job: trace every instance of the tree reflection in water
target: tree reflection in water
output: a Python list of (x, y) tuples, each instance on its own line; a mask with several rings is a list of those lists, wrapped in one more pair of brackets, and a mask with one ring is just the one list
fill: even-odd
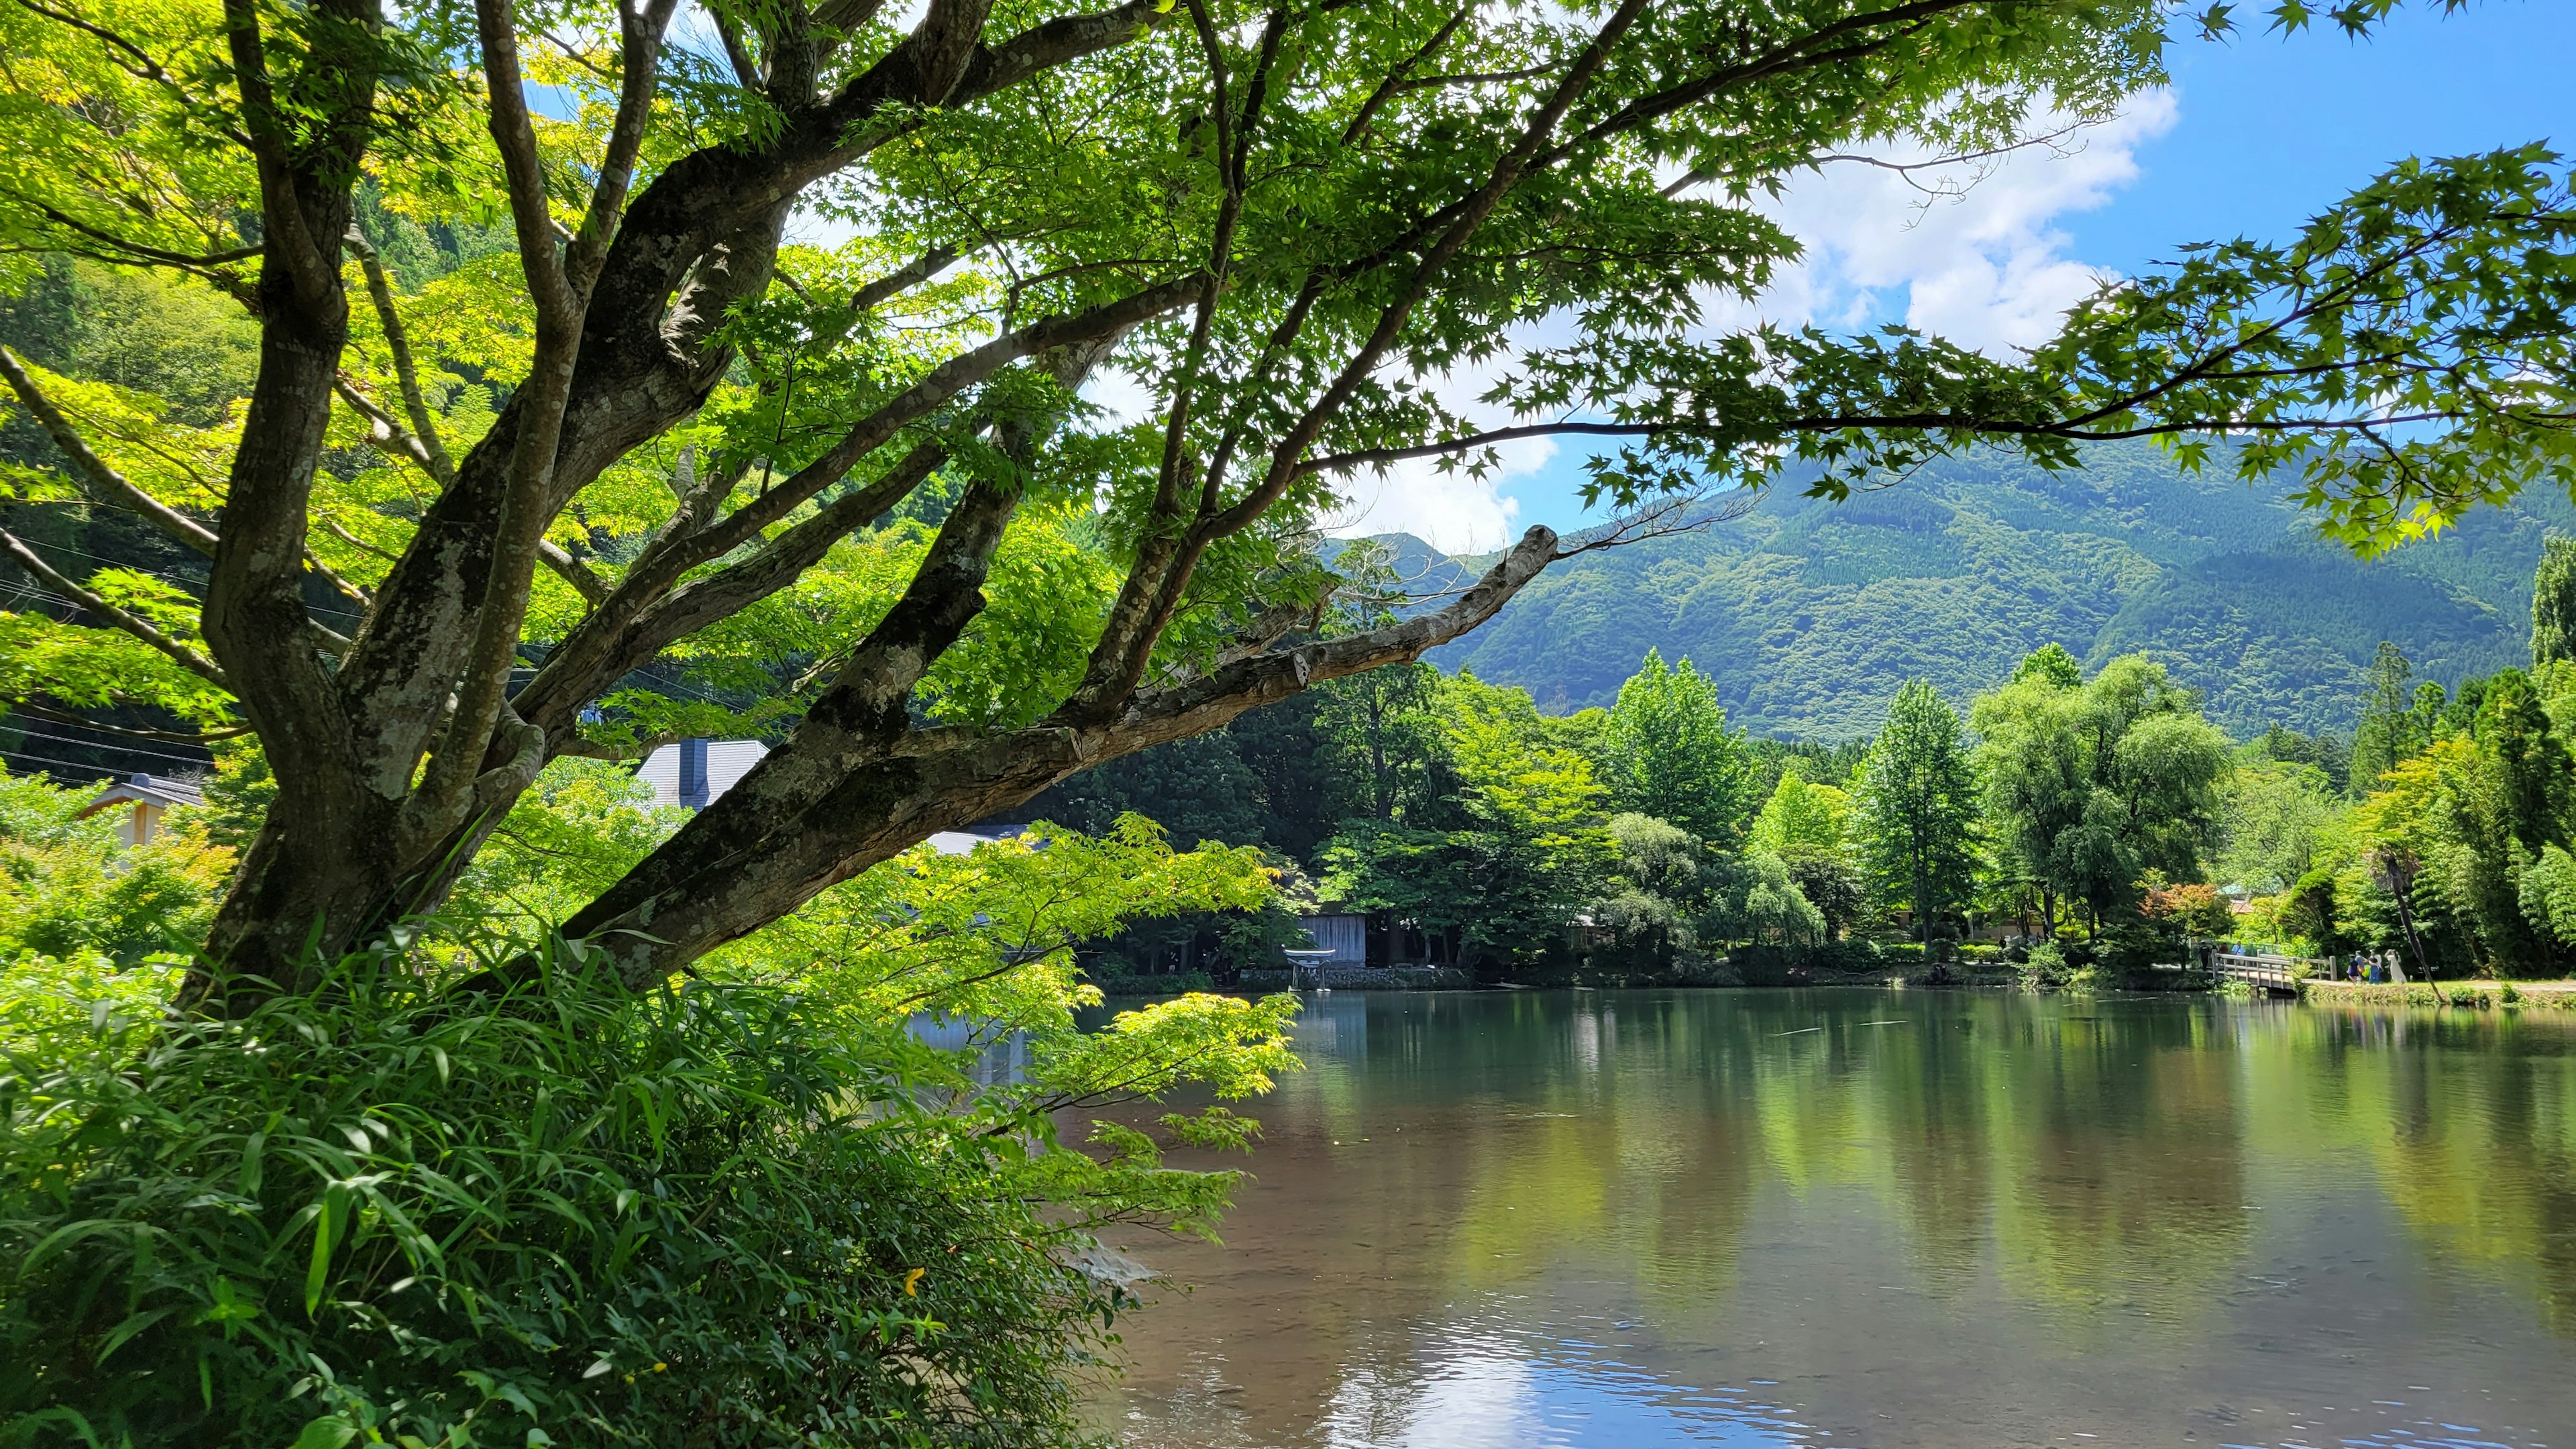
[(2180, 998), (2034, 998), (1983, 993), (1750, 992), (1427, 995), (1338, 993), (1312, 1007), (1299, 1043), (1311, 1066), (1256, 1109), (1268, 1128), (1223, 1249), (1142, 1240), (1125, 1246), (1194, 1288), (1120, 1320), (1132, 1372), (1101, 1390), (1102, 1422), (1139, 1445), (1829, 1444), (2236, 1443), (2548, 1444), (2576, 1410), (2576, 1025), (2540, 1015), (2382, 1015)]

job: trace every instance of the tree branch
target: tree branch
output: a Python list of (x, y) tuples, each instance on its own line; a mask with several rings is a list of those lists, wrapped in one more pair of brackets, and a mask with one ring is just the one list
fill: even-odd
[(862, 286), (851, 298), (850, 307), (853, 312), (865, 313), (873, 310), (895, 296), (927, 281), (956, 261), (961, 254), (956, 248), (935, 245), (910, 263), (885, 276)]
[(93, 450), (68, 419), (39, 386), (18, 357), (4, 346), (0, 346), (0, 374), (57, 446), (72, 461), (93, 502), (136, 512), (168, 535), (197, 552), (212, 558), (219, 539), (211, 530), (166, 505), (119, 473)]
[(866, 525), (897, 503), (947, 459), (944, 448), (927, 443), (917, 447), (883, 477), (840, 498), (763, 546), (753, 556), (706, 577), (688, 582), (657, 604), (618, 599), (614, 591), (554, 649), (513, 701), (526, 718), (545, 728), (557, 742), (569, 737), (576, 711), (612, 682), (641, 667), (674, 642), (733, 615), (793, 583), (843, 536)]
[(618, 13), (624, 48), (621, 64), (620, 99), (589, 207), (564, 260), (565, 283), (572, 297), (585, 297), (604, 260), (621, 215), (650, 117), (658, 76), (658, 57), (677, 0), (642, 0), (639, 10), (634, 0), (619, 0)]
[(1193, 275), (1165, 283), (1083, 313), (1045, 319), (950, 358), (851, 428), (837, 444), (759, 497), (691, 535), (672, 539), (665, 548), (649, 549), (630, 572), (665, 585), (687, 567), (721, 556), (748, 542), (848, 473), (859, 461), (966, 388), (982, 382), (1008, 364), (1041, 352), (1067, 347), (1119, 332), (1190, 302), (1200, 293), (1201, 279)]
[(254, 0), (224, 0), (224, 13), (235, 82), (243, 101), (245, 129), (260, 181), (266, 244), (293, 280), (296, 292), (309, 305), (326, 304), (336, 290), (335, 270), (327, 264), (306, 220), (301, 196), (284, 146)]
[(567, 337), (575, 331), (578, 310), (556, 240), (548, 192), (527, 103), (515, 29), (516, 17), (512, 0), (476, 0), (475, 11), (486, 82), (487, 128), (499, 151), (522, 267), (539, 321), (541, 348), (547, 331)]
[(230, 693), (233, 687), (217, 663), (164, 633), (149, 622), (109, 602), (52, 568), (35, 552), (5, 528), (0, 528), (0, 546), (15, 562), (63, 596), (76, 602), (80, 607), (167, 655), (182, 667)]
[[(416, 460), (442, 488), (456, 482), (456, 466), (440, 438), (436, 421), (420, 383), (413, 350), (395, 304), (390, 282), (377, 251), (354, 223), (348, 229), (346, 245), (357, 255), (382, 331), (391, 352), (397, 381), (411, 425), (410, 436), (417, 442)], [(356, 397), (343, 381), (342, 394), (356, 403)]]
[(11, 198), (42, 214), (53, 223), (76, 232), (123, 255), (112, 260), (121, 265), (160, 264), (191, 271), (210, 272), (216, 268), (263, 256), (265, 247), (249, 246), (202, 254), (181, 253), (131, 240), (84, 222), (40, 200), (11, 192)]
[(1217, 511), (1212, 492), (1199, 520), (1178, 544), (1149, 555), (1141, 549), (1068, 708), (1075, 718), (1104, 716), (1132, 693), (1143, 676), (1153, 645), (1177, 610), (1199, 557), (1216, 540), (1245, 528), (1278, 500), (1300, 475), (1297, 465), (1328, 422), (1340, 412), (1398, 339), (1421, 298), (1522, 177), (1540, 149), (1608, 61), (1612, 47), (1645, 10), (1646, 0), (1623, 0), (1568, 65), (1566, 75), (1532, 113), (1515, 139), (1382, 309), (1370, 334), (1273, 448), (1267, 476), (1231, 506)]
[(1158, 28), (1169, 20), (1173, 8), (1171, 0), (1134, 0), (1104, 12), (1063, 17), (1038, 24), (997, 46), (977, 48), (947, 103), (962, 106), (1017, 84), (1041, 72), (1129, 42)]

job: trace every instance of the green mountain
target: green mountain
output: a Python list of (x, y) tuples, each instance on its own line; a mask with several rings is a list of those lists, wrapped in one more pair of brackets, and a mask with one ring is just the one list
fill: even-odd
[[(2205, 696), (2210, 717), (2243, 738), (2277, 722), (2303, 731), (2348, 730), (2358, 712), (2359, 676), (2383, 638), (2398, 643), (2423, 677), (2449, 683), (2525, 659), (2531, 575), (2547, 532), (2576, 532), (2576, 509), (2556, 496), (2475, 514), (2462, 528), (2366, 563), (2318, 539), (2300, 511), (2213, 468), (2188, 476), (2148, 444), (2092, 449), (2083, 470), (2054, 476), (2003, 455), (1976, 454), (1935, 464), (1903, 482), (1835, 505), (1782, 488), (1743, 516), (1555, 565), (1483, 629), (1431, 656), (1442, 666), (1525, 687), (1551, 711), (1607, 704), (1650, 645), (1714, 675), (1735, 719), (1758, 733), (1823, 740), (1867, 735), (1904, 679), (1925, 676), (1956, 703), (2002, 681), (2026, 652), (2055, 640), (2092, 664), (2144, 650)], [(1444, 582), (1484, 561), (1444, 558), (1409, 535), (1386, 538), (1404, 576)]]

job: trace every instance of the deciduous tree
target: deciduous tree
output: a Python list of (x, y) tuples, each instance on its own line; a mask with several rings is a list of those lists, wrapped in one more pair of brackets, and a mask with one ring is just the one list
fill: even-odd
[(2217, 833), (2220, 783), (2232, 766), (2227, 741), (2200, 716), (2196, 702), (2145, 655), (2115, 659), (2093, 680), (2071, 688), (2052, 674), (2032, 671), (1974, 706), (1986, 816), (1997, 852), (2012, 873), (2040, 888), (2053, 927), (2058, 907), (2080, 907), (2094, 932), (2134, 907), (2148, 871), (2176, 881), (2197, 879)]
[[(258, 324), (258, 377), (238, 414), (203, 422), (0, 355), (0, 373), (63, 460), (19, 496), (133, 510), (209, 564), (203, 595), (0, 538), (13, 564), (66, 603), (7, 622), (10, 697), (159, 705), (210, 730), (255, 730), (278, 794), (211, 926), (210, 961), (283, 986), (443, 896), (549, 759), (705, 731), (706, 710), (650, 684), (675, 658), (762, 675), (775, 748), (755, 771), (563, 923), (648, 984), (938, 830), (972, 822), (1100, 761), (1207, 729), (1315, 683), (1406, 660), (1481, 623), (1575, 540), (1535, 528), (1441, 606), (1340, 637), (1297, 637), (1332, 586), (1309, 542), (1353, 472), (1428, 457), (1475, 469), (1512, 438), (1605, 439), (1591, 491), (1623, 511), (1797, 468), (1828, 495), (1980, 439), (2067, 467), (2084, 439), (2163, 436), (2196, 463), (2224, 430), (2246, 478), (2290, 477), (2336, 536), (2371, 549), (2576, 469), (2564, 373), (2576, 282), (2563, 163), (2539, 146), (2394, 169), (2284, 243), (2226, 242), (2087, 300), (2052, 344), (2000, 361), (1921, 335), (1701, 330), (1708, 301), (1756, 295), (1798, 242), (1749, 202), (1805, 170), (1896, 141), (1982, 154), (2112, 110), (2163, 73), (2173, 33), (2229, 29), (2228, 6), (2191, 15), (2159, 0), (1800, 0), (1800, 4), (1251, 6), (1213, 1), (713, 4), (676, 31), (674, 0), (563, 8), (69, 0), (0, 9), (0, 254), (76, 256), (200, 280)], [(385, 216), (453, 228), (505, 217), (512, 244), (434, 282), (410, 282)], [(1150, 402), (1134, 424), (1090, 414), (1075, 399), (1110, 368)], [(1480, 421), (1428, 381), (1466, 367), (1497, 377)], [(787, 240), (800, 217), (849, 239), (828, 249)], [(2332, 12), (2363, 32), (2396, 0)]]
[(1698, 672), (1688, 659), (1669, 667), (1656, 650), (1649, 648), (1637, 672), (1622, 685), (1609, 717), (1605, 749), (1610, 758), (1611, 784), (1620, 803), (1627, 809), (1676, 824), (1722, 850), (1738, 844), (1751, 803), (1753, 761), (1742, 730), (1730, 730), (1712, 679)]

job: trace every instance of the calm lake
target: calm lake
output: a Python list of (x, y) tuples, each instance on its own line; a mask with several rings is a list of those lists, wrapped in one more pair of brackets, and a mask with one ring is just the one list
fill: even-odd
[(1812, 991), (1336, 994), (1308, 1008), (1297, 1041), (1308, 1068), (1248, 1109), (1266, 1125), (1222, 1248), (1142, 1236), (1123, 1245), (1174, 1280), (1119, 1324), (1130, 1370), (1098, 1393), (1099, 1424), (1135, 1446), (1653, 1446), (2356, 1445), (2576, 1447), (2576, 1028), (2553, 1014), (2374, 1015), (2197, 998), (2034, 998), (1990, 992)]

